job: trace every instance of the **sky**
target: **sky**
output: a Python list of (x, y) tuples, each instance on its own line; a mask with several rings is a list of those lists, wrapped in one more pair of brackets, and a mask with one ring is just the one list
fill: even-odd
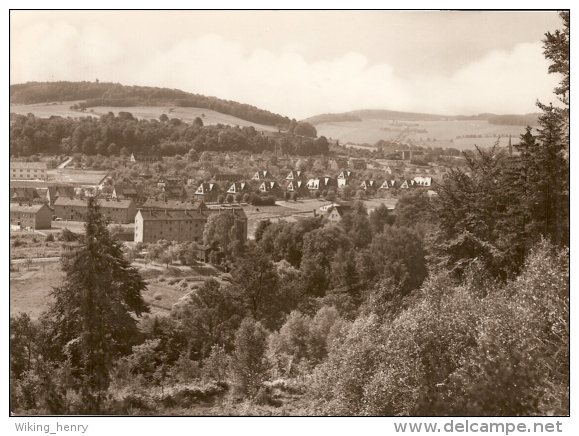
[(337, 11), (262, 11), (135, 11), (61, 11), (11, 10), (10, 15), (10, 84), (32, 81), (95, 81), (170, 88), (247, 103), (297, 120), (323, 113), (337, 113), (360, 109), (383, 109), (452, 115), (487, 113), (508, 114), (537, 112), (536, 101), (555, 102), (553, 91), (561, 77), (547, 72), (549, 63), (543, 58), (542, 40), (546, 32), (563, 28), (555, 11)]

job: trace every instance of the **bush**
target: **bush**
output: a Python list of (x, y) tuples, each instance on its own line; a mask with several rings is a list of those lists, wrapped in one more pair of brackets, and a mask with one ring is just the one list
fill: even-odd
[(55, 239), (53, 234), (50, 234), (46, 237), (45, 242), (54, 242)]

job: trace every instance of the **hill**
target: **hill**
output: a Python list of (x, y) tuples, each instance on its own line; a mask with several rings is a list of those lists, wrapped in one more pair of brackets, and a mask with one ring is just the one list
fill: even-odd
[(30, 82), (23, 84), (10, 85), (10, 104), (15, 105), (26, 105), (44, 103), (79, 101), (78, 106), (82, 109), (98, 107), (154, 107), (158, 106), (208, 109), (244, 120), (263, 125), (287, 128), (291, 122), (290, 118), (249, 105), (227, 100), (196, 94), (188, 93), (180, 90), (164, 88), (137, 86), (127, 86), (116, 83), (86, 82), (72, 82), (60, 81), (58, 82)]
[(318, 134), (347, 145), (374, 145), (380, 141), (428, 147), (451, 147), (459, 149), (473, 149), (475, 145), (485, 147), (491, 146), (498, 141), (500, 145), (506, 146), (510, 136), (513, 143), (517, 143), (521, 134), (523, 134), (527, 125), (537, 125), (537, 114), (515, 115), (499, 115), (488, 113), (469, 116), (460, 115), (454, 116), (370, 109), (334, 114), (323, 114), (303, 120), (315, 126)]
[(464, 121), (473, 120), (480, 121), (485, 120), (492, 124), (525, 126), (529, 125), (534, 126), (538, 124), (538, 113), (534, 113), (522, 115), (498, 115), (491, 113), (486, 113), (468, 116), (464, 115), (457, 115), (451, 116), (431, 114), (375, 109), (363, 109), (342, 113), (317, 115), (303, 120), (302, 121), (315, 125), (331, 122), (360, 121), (371, 119), (384, 120), (409, 121)]

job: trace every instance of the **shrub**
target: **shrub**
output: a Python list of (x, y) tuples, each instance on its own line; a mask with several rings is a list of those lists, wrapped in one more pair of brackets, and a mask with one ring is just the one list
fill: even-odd
[(55, 239), (53, 234), (52, 233), (48, 235), (47, 236), (45, 240), (45, 242), (53, 242)]
[(157, 300), (162, 300), (163, 296), (164, 295), (160, 292), (156, 292), (154, 295), (154, 299)]

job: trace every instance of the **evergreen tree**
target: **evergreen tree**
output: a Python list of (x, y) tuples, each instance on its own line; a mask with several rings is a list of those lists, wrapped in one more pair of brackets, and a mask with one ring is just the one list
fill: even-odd
[(66, 275), (63, 284), (51, 291), (55, 301), (49, 311), (54, 327), (54, 341), (71, 363), (83, 400), (86, 413), (99, 413), (103, 393), (110, 383), (109, 371), (118, 356), (128, 353), (138, 337), (136, 318), (149, 310), (141, 294), (146, 288), (146, 284), (138, 273), (123, 256), (120, 243), (112, 238), (100, 213), (96, 199), (89, 197), (84, 237), (80, 246), (63, 256), (62, 267)]

